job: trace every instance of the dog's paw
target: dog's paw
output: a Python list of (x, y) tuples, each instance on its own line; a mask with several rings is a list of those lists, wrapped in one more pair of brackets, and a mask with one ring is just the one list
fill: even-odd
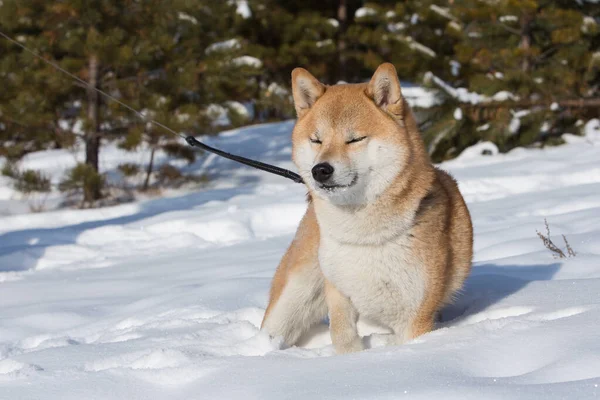
[(280, 350), (284, 350), (290, 347), (285, 343), (283, 336), (275, 336), (271, 335), (267, 332), (265, 330), (261, 330), (257, 335), (261, 340), (261, 342), (267, 343), (271, 350), (271, 351)]
[(396, 339), (395, 335), (391, 334), (376, 333), (372, 333), (372, 334), (363, 338), (363, 342), (366, 348), (370, 349), (373, 348), (378, 348), (396, 344)]
[(357, 337), (350, 342), (344, 343), (334, 343), (334, 347), (337, 354), (346, 354), (350, 353), (357, 352), (364, 350), (364, 346), (361, 337)]

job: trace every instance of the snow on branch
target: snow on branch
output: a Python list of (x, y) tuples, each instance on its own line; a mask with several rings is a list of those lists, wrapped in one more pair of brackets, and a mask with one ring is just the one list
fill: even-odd
[[(415, 41), (412, 37), (403, 35), (399, 35), (395, 37), (397, 40), (405, 42), (411, 49), (419, 52), (432, 58), (436, 57), (437, 53), (435, 51), (419, 42)], [(404, 27), (401, 28), (404, 29)], [(389, 30), (389, 25), (388, 28)]]
[(448, 8), (444, 8), (433, 4), (429, 6), (430, 10), (443, 17), (452, 21), (458, 21), (458, 19), (451, 14)]
[(488, 102), (492, 100), (490, 97), (473, 92), (468, 91), (466, 88), (455, 88), (431, 72), (427, 72), (424, 77), (425, 82), (431, 82), (447, 94), (447, 95), (461, 103), (478, 104), (484, 102)]
[(428, 83), (432, 83), (444, 92), (450, 97), (458, 102), (467, 104), (481, 108), (488, 108), (505, 107), (509, 105), (516, 108), (539, 107), (548, 107), (555, 111), (561, 108), (595, 108), (600, 107), (600, 98), (560, 99), (546, 99), (538, 100), (522, 99), (518, 96), (508, 91), (500, 91), (491, 96), (482, 95), (478, 93), (472, 92), (465, 88), (455, 88), (431, 72), (427, 72), (424, 77), (424, 81)]

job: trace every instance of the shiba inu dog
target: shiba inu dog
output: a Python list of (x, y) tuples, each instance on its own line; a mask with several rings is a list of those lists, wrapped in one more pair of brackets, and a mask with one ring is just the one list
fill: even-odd
[(326, 86), (304, 69), (296, 68), (292, 74), (293, 96), (298, 119), (293, 131), (293, 159), (309, 191), (308, 209), (273, 278), (269, 303), (261, 327), (272, 337), (282, 337), (286, 344), (293, 345), (308, 328), (329, 314), (331, 338), (337, 354), (363, 350), (363, 344), (357, 330), (358, 316), (365, 317), (390, 328), (389, 344), (399, 344), (433, 330), (437, 313), (461, 288), (470, 270), (472, 255), (472, 227), (469, 212), (453, 178), (432, 165), (410, 109), (401, 92), (400, 82), (393, 64), (385, 63), (378, 68), (369, 83)]

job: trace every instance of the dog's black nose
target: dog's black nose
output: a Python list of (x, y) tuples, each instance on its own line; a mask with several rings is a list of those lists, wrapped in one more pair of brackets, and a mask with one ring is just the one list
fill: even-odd
[(319, 163), (312, 168), (312, 174), (314, 178), (317, 182), (323, 183), (327, 181), (334, 173), (334, 169), (332, 165), (328, 163)]

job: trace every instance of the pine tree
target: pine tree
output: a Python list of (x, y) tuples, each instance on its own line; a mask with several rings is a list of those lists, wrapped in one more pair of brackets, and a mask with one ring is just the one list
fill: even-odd
[[(155, 119), (179, 131), (207, 133), (214, 132), (205, 109), (210, 103), (221, 103), (233, 99), (243, 101), (253, 97), (257, 83), (250, 82), (262, 70), (243, 64), (246, 59), (233, 57), (231, 52), (208, 52), (209, 45), (235, 35), (232, 25), (235, 21), (235, 7), (226, 2), (202, 2), (179, 0), (168, 4), (161, 1), (93, 1), (67, 0), (51, 3), (34, 0), (7, 0), (2, 4), (1, 22), (7, 33), (96, 88), (106, 92), (137, 109), (144, 111), (145, 121), (121, 106), (104, 98), (93, 89), (76, 84), (71, 79), (18, 48), (3, 41), (0, 75), (7, 78), (6, 90), (0, 94), (0, 133), (3, 145), (1, 154), (17, 159), (27, 152), (46, 148), (70, 146), (81, 140), (85, 147), (85, 162), (94, 174), (99, 174), (99, 150), (103, 140), (122, 140), (123, 147), (133, 149), (145, 142), (150, 149), (150, 158), (147, 168), (146, 188), (153, 169), (154, 154), (159, 148), (174, 156), (191, 160), (194, 156), (173, 135), (150, 124), (149, 119)], [(102, 195), (100, 186), (84, 191), (87, 203), (96, 200)], [(89, 179), (90, 184), (104, 181), (99, 179)]]
[(238, 20), (239, 35), (248, 43), (247, 48), (250, 54), (262, 60), (264, 67), (262, 73), (257, 79), (258, 85), (254, 98), (258, 99), (257, 110), (257, 117), (264, 120), (294, 117), (289, 88), (290, 74), (293, 68), (300, 66), (306, 67), (326, 81), (340, 78), (334, 72), (335, 67), (330, 61), (336, 57), (336, 36), (340, 25), (334, 18), (337, 3), (330, 0), (322, 2), (310, 1), (256, 0), (249, 3), (252, 13), (248, 18)]
[[(0, 77), (3, 89), (0, 93), (0, 155), (6, 157), (11, 162), (15, 162), (28, 152), (51, 148), (58, 148), (72, 145), (73, 139), (67, 121), (74, 113), (74, 105), (71, 98), (71, 88), (58, 74), (31, 55), (5, 40), (0, 39)], [(20, 43), (35, 49), (45, 56), (52, 56), (52, 36), (45, 33), (39, 24), (44, 15), (42, 1), (4, 1), (1, 7), (0, 21), (3, 31), (13, 37)]]
[[(583, 3), (565, 1), (507, 0), (491, 1), (455, 0), (449, 10), (456, 19), (449, 29), (461, 39), (455, 46), (455, 56), (461, 67), (458, 76), (449, 79), (453, 86), (466, 87), (460, 93), (444, 84), (438, 77), (433, 80), (446, 96), (447, 100), (437, 116), (438, 122), (426, 134), (434, 145), (430, 149), (435, 159), (442, 159), (454, 156), (463, 148), (480, 140), (492, 140), (504, 151), (517, 146), (529, 145), (535, 142), (554, 143), (563, 132), (577, 133), (583, 121), (592, 117), (600, 105), (599, 94), (598, 66), (593, 54), (598, 48), (598, 26), (594, 18), (598, 16), (598, 10)], [(465, 118), (453, 118), (455, 114)]]
[[(252, 113), (244, 109), (255, 107), (254, 120), (261, 121), (294, 117), (288, 81), (291, 70), (299, 65), (308, 68), (326, 83), (365, 81), (382, 61), (393, 62), (404, 81), (425, 82), (437, 89), (443, 102), (427, 110), (416, 110), (423, 117), (422, 129), (432, 157), (437, 161), (451, 157), (480, 140), (492, 140), (503, 150), (522, 145), (557, 142), (562, 132), (576, 133), (584, 120), (594, 117), (600, 102), (600, 6), (587, 0), (402, 0), (275, 0), (221, 1), (175, 0), (171, 2), (126, 0), (63, 0), (55, 2), (36, 0), (5, 0), (0, 3), (0, 24), (5, 32), (92, 85), (142, 111), (141, 117), (99, 95), (96, 91), (83, 87), (7, 41), (0, 40), (0, 77), (4, 84), (0, 97), (0, 155), (10, 159), (4, 170), (20, 172), (12, 164), (29, 151), (85, 144), (86, 163), (95, 176), (85, 182), (104, 182), (98, 163), (101, 144), (115, 139), (123, 148), (148, 151), (147, 161), (138, 166), (123, 165), (122, 172), (144, 171), (143, 189), (158, 181), (156, 170), (170, 165), (156, 165), (156, 152), (167, 152), (171, 157), (192, 161), (195, 156), (177, 137), (151, 123), (152, 118), (177, 131), (193, 134), (213, 134), (222, 129), (247, 123)], [(89, 202), (101, 196), (100, 186), (83, 191)]]
[[(262, 61), (249, 55), (247, 43), (241, 39), (236, 27), (239, 20), (232, 3), (222, 2), (203, 3), (180, 0), (171, 5), (176, 11), (174, 18), (165, 25), (165, 41), (174, 43), (170, 46), (159, 46), (163, 54), (158, 63), (149, 69), (141, 65), (136, 68), (135, 79), (118, 81), (117, 86), (124, 99), (135, 108), (141, 110), (147, 119), (136, 124), (128, 124), (127, 133), (120, 146), (133, 151), (144, 145), (149, 148), (149, 160), (145, 167), (145, 175), (142, 189), (149, 189), (152, 174), (156, 170), (155, 153), (160, 150), (175, 158), (182, 158), (192, 163), (197, 153), (170, 132), (151, 124), (149, 120), (155, 120), (176, 131), (191, 134), (211, 134), (222, 128), (247, 122), (241, 102), (248, 102), (253, 99), (258, 87), (258, 78), (262, 73)], [(114, 111), (124, 113), (123, 119), (127, 118), (128, 111), (114, 105)], [(159, 40), (153, 42), (158, 46)]]
[[(88, 83), (89, 87), (83, 89), (48, 65), (19, 50), (13, 50), (9, 56), (3, 57), (4, 71), (10, 76), (11, 90), (2, 102), (4, 119), (25, 114), (24, 130), (39, 127), (36, 131), (45, 131), (45, 135), (60, 137), (57, 133), (72, 137), (64, 141), (74, 143), (73, 136), (80, 136), (85, 146), (85, 162), (97, 174), (99, 170), (99, 155), (101, 138), (119, 132), (120, 124), (116, 123), (107, 102), (93, 88), (113, 92), (115, 80), (129, 79), (143, 62), (147, 70), (151, 70), (162, 50), (156, 46), (169, 47), (168, 38), (159, 31), (163, 26), (160, 20), (172, 18), (169, 8), (159, 1), (91, 1), (68, 0), (52, 3), (35, 0), (10, 0), (3, 3), (3, 16), (11, 34), (28, 46), (65, 69), (73, 72)], [(85, 191), (86, 201), (94, 201), (102, 195), (98, 186)], [(18, 91), (17, 98), (27, 96), (22, 102), (12, 103), (10, 98)], [(81, 133), (71, 127), (82, 123)], [(61, 128), (61, 132), (47, 129), (54, 126)], [(134, 51), (141, 55), (134, 60)], [(26, 68), (16, 68), (20, 63)]]

